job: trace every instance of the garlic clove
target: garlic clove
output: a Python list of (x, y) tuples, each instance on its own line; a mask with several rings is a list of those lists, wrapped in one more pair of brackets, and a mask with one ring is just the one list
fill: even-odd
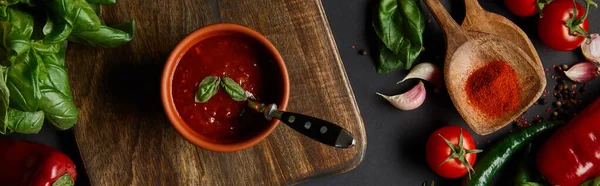
[(600, 68), (597, 67), (594, 63), (590, 62), (583, 62), (576, 64), (569, 68), (569, 70), (565, 71), (564, 72), (567, 77), (573, 81), (581, 83), (590, 81), (597, 77), (600, 73)]
[(385, 99), (398, 109), (407, 111), (408, 110), (412, 110), (417, 108), (422, 105), (426, 97), (426, 90), (424, 85), (421, 80), (415, 87), (414, 87), (405, 93), (393, 96), (388, 96), (378, 93), (376, 93)]
[(581, 48), (582, 52), (586, 59), (592, 62), (600, 64), (600, 36), (597, 34), (590, 34), (591, 40), (586, 38), (584, 42), (582, 43)]
[(425, 62), (423, 62), (413, 67), (406, 77), (404, 79), (397, 83), (398, 84), (402, 83), (403, 82), (408, 79), (418, 78), (429, 82), (433, 84), (437, 88), (441, 88), (442, 84), (442, 73), (440, 69), (435, 65), (431, 63)]

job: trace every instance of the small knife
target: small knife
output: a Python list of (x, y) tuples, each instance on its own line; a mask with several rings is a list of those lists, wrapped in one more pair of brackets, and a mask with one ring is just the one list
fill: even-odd
[(346, 148), (353, 147), (356, 143), (355, 139), (350, 132), (339, 126), (330, 122), (309, 116), (278, 110), (277, 104), (271, 104), (267, 105), (256, 101), (248, 100), (249, 107), (258, 112), (264, 113), (265, 118), (269, 119), (275, 118), (286, 124), (290, 127), (304, 135), (322, 143), (339, 148)]

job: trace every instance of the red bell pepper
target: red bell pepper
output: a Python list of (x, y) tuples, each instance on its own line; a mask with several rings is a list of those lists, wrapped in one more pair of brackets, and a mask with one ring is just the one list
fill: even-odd
[(550, 139), (544, 143), (538, 153), (536, 162), (538, 169), (552, 185), (558, 185), (565, 186), (578, 185), (593, 177), (600, 175), (600, 98), (595, 101), (569, 122), (552, 135)]
[(8, 139), (0, 139), (0, 186), (73, 186), (77, 176), (76, 167), (70, 158), (60, 151), (52, 147), (37, 143), (26, 141), (19, 141)]

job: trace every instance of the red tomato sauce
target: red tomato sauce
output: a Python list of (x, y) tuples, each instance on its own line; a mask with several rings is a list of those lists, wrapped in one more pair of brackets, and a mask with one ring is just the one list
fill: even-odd
[(280, 85), (280, 80), (273, 75), (275, 69), (269, 64), (274, 64), (272, 57), (265, 49), (248, 38), (234, 35), (223, 35), (204, 39), (188, 50), (178, 63), (172, 81), (172, 94), (176, 109), (186, 124), (201, 135), (214, 142), (221, 143), (234, 143), (248, 138), (265, 129), (268, 123), (262, 114), (249, 109), (246, 102), (237, 102), (230, 98), (223, 88), (219, 87), (217, 94), (204, 103), (196, 103), (194, 99), (195, 94), (198, 89), (198, 83), (208, 76), (229, 77), (238, 83), (247, 91), (253, 93), (258, 100), (267, 103), (273, 103), (275, 98), (279, 98), (279, 93), (273, 90), (273, 86)]

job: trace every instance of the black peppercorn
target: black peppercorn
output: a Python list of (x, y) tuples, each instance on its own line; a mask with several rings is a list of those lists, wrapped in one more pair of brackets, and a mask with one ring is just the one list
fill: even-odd
[(559, 107), (563, 106), (562, 105), (561, 101), (556, 101), (555, 103), (554, 101), (554, 106), (558, 108)]
[(563, 86), (562, 84), (559, 84), (555, 86), (556, 91), (562, 91), (564, 87)]
[(538, 101), (539, 104), (541, 105), (545, 105), (547, 102), (548, 101), (544, 98), (540, 98)]
[(562, 78), (561, 78), (559, 78), (557, 82), (559, 83), (557, 84), (564, 84), (568, 82), (564, 79)]
[(364, 55), (368, 54), (367, 53), (367, 51), (363, 49), (359, 51), (359, 54)]
[(565, 101), (564, 101), (562, 105), (562, 107), (565, 107), (563, 108), (568, 109), (571, 105), (569, 100)]

